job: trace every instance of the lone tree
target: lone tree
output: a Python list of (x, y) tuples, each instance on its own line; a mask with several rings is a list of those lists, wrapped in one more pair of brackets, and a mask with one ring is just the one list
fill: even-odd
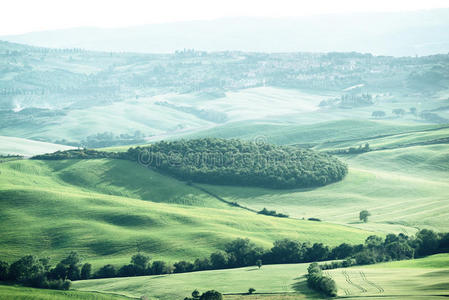
[(257, 267), (260, 269), (262, 265), (262, 260), (260, 259), (259, 258), (256, 262)]
[(366, 210), (362, 210), (359, 214), (359, 219), (365, 223), (368, 222), (368, 217), (372, 215)]
[(249, 288), (248, 293), (249, 294), (253, 294), (256, 290), (253, 288)]

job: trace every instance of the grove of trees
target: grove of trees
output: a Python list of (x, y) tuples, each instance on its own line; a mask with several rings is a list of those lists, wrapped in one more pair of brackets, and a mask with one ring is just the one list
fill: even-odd
[(168, 142), (162, 141), (147, 147), (130, 148), (126, 154), (127, 158), (174, 176), (182, 180), (213, 184), (256, 186), (274, 188), (299, 188), (320, 186), (341, 180), (347, 173), (347, 166), (336, 158), (330, 155), (309, 150), (286, 146), (279, 146), (232, 139), (203, 138), (199, 139), (172, 141)]

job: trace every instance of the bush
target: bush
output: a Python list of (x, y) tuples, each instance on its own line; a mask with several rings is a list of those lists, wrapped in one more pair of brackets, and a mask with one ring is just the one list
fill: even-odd
[(69, 280), (65, 280), (62, 285), (61, 287), (63, 287), (60, 289), (65, 290), (69, 290), (71, 286), (71, 281)]
[(308, 266), (307, 282), (310, 287), (315, 290), (323, 293), (328, 296), (335, 297), (337, 294), (337, 287), (335, 281), (329, 277), (323, 276), (322, 271), (320, 267), (317, 263), (313, 263)]
[(260, 214), (271, 216), (279, 217), (284, 218), (288, 218), (289, 216), (285, 214), (281, 213), (278, 213), (274, 210), (268, 210), (265, 208), (262, 209), (262, 210), (257, 213)]
[(206, 292), (201, 295), (200, 300), (222, 300), (223, 298), (222, 294), (220, 292), (213, 290), (211, 290)]
[(321, 219), (312, 217), (307, 219), (310, 221), (322, 222), (321, 221)]

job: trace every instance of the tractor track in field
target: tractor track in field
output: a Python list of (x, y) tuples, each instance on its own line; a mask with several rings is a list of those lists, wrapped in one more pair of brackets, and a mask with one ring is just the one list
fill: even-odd
[[(342, 289), (344, 292), (346, 296), (350, 296), (351, 294), (350, 290), (345, 288), (342, 288)], [(326, 275), (324, 276), (330, 277), (328, 278), (334, 279), (331, 273), (327, 271), (323, 273)]]
[(359, 272), (361, 277), (363, 281), (377, 289), (379, 292), (380, 293), (384, 293), (385, 290), (379, 285), (367, 279), (366, 274), (362, 271)]
[(346, 280), (346, 281), (348, 284), (353, 286), (359, 290), (363, 293), (364, 293), (368, 291), (363, 287), (353, 282), (352, 281), (349, 275), (346, 271), (342, 271), (342, 273), (344, 276)]

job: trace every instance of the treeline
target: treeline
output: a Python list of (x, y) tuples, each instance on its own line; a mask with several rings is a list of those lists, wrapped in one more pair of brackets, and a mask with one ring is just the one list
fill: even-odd
[(449, 233), (436, 233), (430, 230), (423, 229), (413, 237), (409, 237), (403, 234), (388, 234), (384, 239), (374, 235), (367, 238), (363, 244), (355, 245), (344, 243), (332, 248), (321, 243), (310, 244), (288, 239), (276, 240), (271, 249), (264, 249), (257, 246), (248, 239), (239, 238), (226, 244), (223, 251), (214, 252), (209, 257), (199, 258), (192, 262), (186, 261), (179, 261), (173, 264), (158, 260), (152, 262), (150, 256), (140, 253), (132, 256), (130, 263), (119, 268), (110, 264), (105, 265), (93, 273), (92, 266), (88, 263), (81, 264), (81, 259), (76, 252), (72, 252), (54, 267), (49, 264), (49, 258), (37, 258), (31, 255), (23, 257), (10, 265), (0, 260), (0, 280), (7, 280), (41, 288), (69, 289), (71, 280), (99, 278), (126, 277), (148, 275), (155, 275), (241, 267), (256, 265), (260, 268), (263, 264), (274, 264), (303, 263), (330, 260), (342, 260), (321, 265), (321, 269), (327, 269), (378, 263), (386, 261), (410, 259), (449, 251)]
[(79, 142), (71, 142), (67, 140), (63, 139), (54, 141), (54, 143), (78, 147), (83, 147), (96, 148), (116, 146), (120, 145), (141, 144), (145, 143), (146, 135), (141, 132), (142, 131), (137, 130), (132, 134), (128, 134), (124, 133), (120, 134), (116, 134), (109, 132), (98, 133), (94, 135), (90, 135), (85, 138)]
[(16, 160), (20, 160), (24, 158), (22, 155), (19, 155), (10, 154), (6, 155), (0, 155), (0, 163)]
[(50, 258), (37, 258), (36, 256), (30, 255), (25, 256), (14, 262), (10, 265), (6, 262), (0, 260), (0, 281), (10, 281), (33, 287), (51, 289), (67, 290), (70, 288), (72, 280), (86, 279), (90, 277), (91, 265), (87, 263), (81, 266), (81, 260), (76, 252), (71, 252), (67, 257), (63, 259), (53, 268), (50, 264)]
[(374, 105), (372, 94), (348, 93), (350, 94), (345, 94), (338, 98), (334, 98), (330, 99), (322, 100), (319, 105), (321, 107), (329, 107), (350, 108)]
[(54, 160), (75, 159), (90, 159), (109, 158), (116, 159), (123, 158), (123, 154), (114, 152), (99, 151), (91, 149), (87, 149), (83, 148), (84, 149), (77, 149), (61, 151), (57, 151), (53, 153), (50, 153), (33, 156), (31, 159), (46, 160)]
[(340, 154), (338, 155), (347, 154), (358, 154), (367, 152), (371, 151), (371, 149), (368, 142), (363, 145), (359, 145), (358, 147), (350, 147), (346, 149), (339, 149), (327, 151), (327, 153), (332, 154)]
[(274, 188), (299, 188), (320, 186), (341, 180), (347, 174), (347, 166), (334, 157), (327, 154), (319, 153), (312, 150), (258, 143), (233, 139), (201, 138), (203, 139), (183, 140), (168, 142), (162, 141), (147, 147), (130, 148), (127, 153), (127, 158), (134, 160), (149, 167), (165, 172), (182, 180), (213, 184), (233, 185), (256, 186)]
[(436, 233), (430, 230), (423, 229), (413, 237), (409, 237), (403, 234), (388, 234), (384, 239), (374, 235), (367, 238), (363, 244), (353, 245), (343, 243), (335, 247), (331, 247), (318, 243), (310, 244), (288, 239), (277, 240), (269, 250), (257, 246), (248, 239), (239, 238), (226, 244), (223, 251), (214, 252), (209, 257), (199, 258), (192, 262), (186, 261), (179, 261), (171, 265), (161, 261), (155, 261), (150, 264), (150, 258), (136, 270), (133, 262), (117, 270), (111, 265), (107, 265), (100, 269), (94, 276), (98, 278), (125, 276), (152, 275), (175, 273), (181, 273), (208, 270), (233, 268), (265, 264), (304, 263), (331, 260), (343, 260), (323, 265), (323, 269), (328, 268), (370, 264), (387, 261), (409, 259), (438, 253), (449, 252), (449, 233)]
[(262, 209), (262, 210), (257, 213), (260, 214), (271, 216), (279, 217), (283, 218), (287, 218), (290, 216), (286, 215), (288, 214), (278, 213), (274, 210), (268, 210), (265, 208)]
[(309, 287), (326, 295), (326, 296), (335, 297), (337, 294), (337, 286), (334, 280), (331, 278), (323, 275), (322, 270), (317, 263), (313, 263), (308, 266), (307, 282)]

